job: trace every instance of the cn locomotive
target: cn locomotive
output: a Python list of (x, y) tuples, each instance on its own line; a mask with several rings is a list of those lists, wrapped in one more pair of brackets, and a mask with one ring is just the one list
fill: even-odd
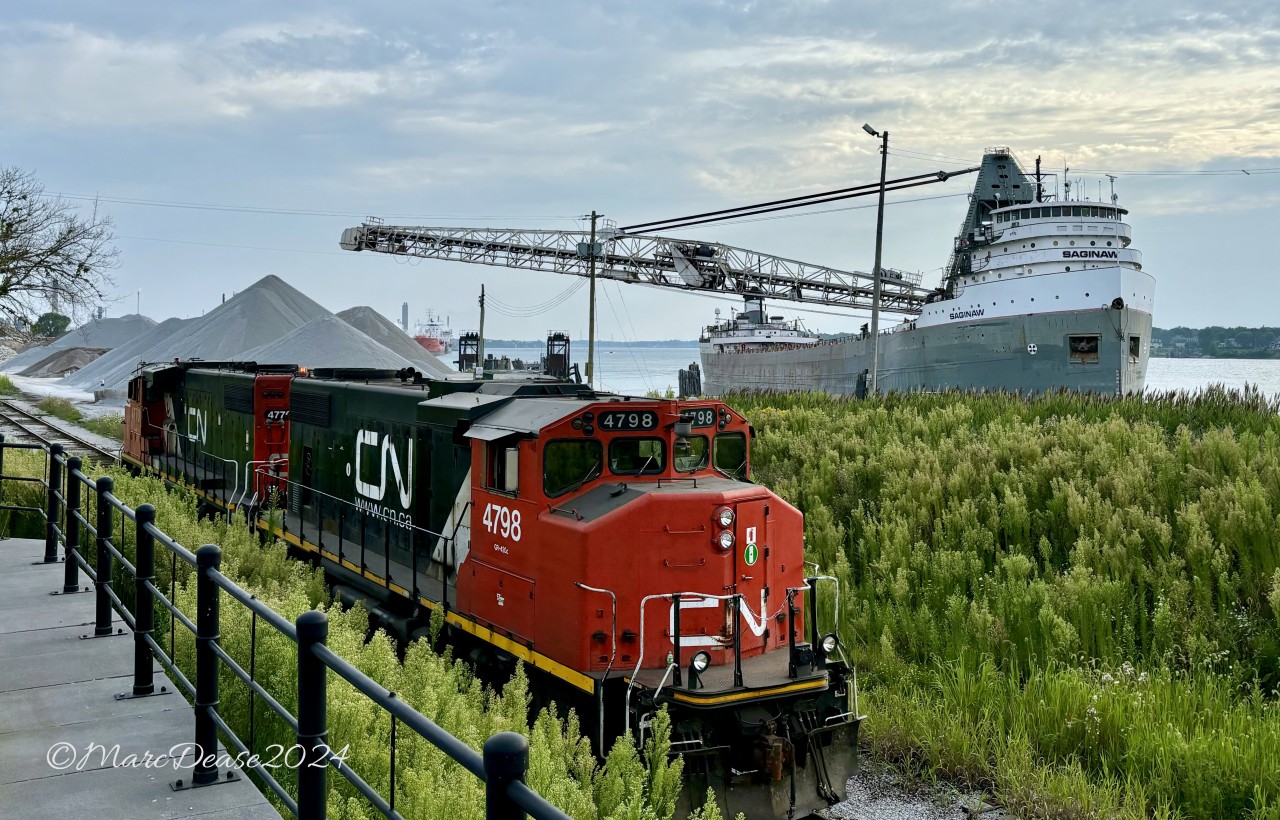
[(438, 609), (452, 638), (480, 668), (526, 662), (535, 686), (578, 711), (600, 753), (623, 731), (643, 735), (658, 707), (671, 713), (674, 749), (685, 755), (687, 792), (714, 787), (729, 812), (755, 817), (795, 816), (842, 798), (859, 726), (855, 677), (835, 633), (820, 634), (815, 612), (834, 609), (835, 580), (805, 575), (802, 514), (749, 477), (751, 429), (745, 418), (720, 401), (621, 397), (558, 381), (439, 381), (409, 371), (323, 370), (229, 362), (177, 362), (141, 368), (129, 385), (124, 458), (135, 467), (192, 488), (210, 509), (246, 519), (323, 568), (337, 597), (366, 602), (378, 624), (405, 641), (425, 633), (431, 611)]

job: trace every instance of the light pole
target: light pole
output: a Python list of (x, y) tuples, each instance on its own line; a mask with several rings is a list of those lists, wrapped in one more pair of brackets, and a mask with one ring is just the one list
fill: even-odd
[(588, 356), (586, 366), (586, 375), (588, 386), (594, 390), (595, 379), (594, 366), (595, 361), (596, 309), (596, 261), (597, 257), (596, 240), (597, 221), (601, 215), (593, 210), (590, 215), (591, 224), (590, 241), (588, 251), (590, 284), (589, 299)]
[(868, 392), (872, 395), (878, 395), (879, 312), (881, 297), (881, 268), (884, 206), (889, 132), (878, 132), (868, 124), (863, 124), (863, 130), (874, 137), (878, 137), (882, 140), (881, 151), (882, 156), (877, 219), (875, 254), (873, 273), (873, 288), (871, 322), (872, 348), (872, 359)]

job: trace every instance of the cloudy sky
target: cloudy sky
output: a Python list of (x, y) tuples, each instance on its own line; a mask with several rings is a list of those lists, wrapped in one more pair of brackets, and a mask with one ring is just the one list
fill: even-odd
[[(1027, 164), (1039, 154), (1049, 170), (1068, 166), (1094, 198), (1110, 172), (1157, 287), (1156, 325), (1280, 324), (1273, 238), (1280, 222), (1280, 7), (1269, 1), (1116, 0), (1109, 3), (713, 1), (386, 3), (105, 3), (48, 1), (9, 9), (0, 23), (0, 163), (35, 171), (45, 186), (79, 204), (96, 194), (115, 221), (122, 261), (108, 315), (195, 316), (267, 274), (277, 274), (334, 311), (365, 303), (398, 320), (404, 300), (417, 318), (429, 307), (450, 316), (454, 329), (475, 328), (479, 287), (517, 308), (547, 302), (577, 281), (560, 275), (397, 259), (338, 250), (340, 232), (373, 213), (393, 224), (577, 229), (592, 208), (626, 224), (876, 181), (879, 143), (861, 130), (864, 121), (890, 132), (889, 177), (976, 165), (985, 146), (1008, 145)], [(875, 202), (857, 200), (819, 213), (684, 230), (678, 234), (845, 269), (870, 270), (874, 259)], [(890, 196), (883, 264), (939, 277), (961, 218), (972, 177)], [(732, 301), (608, 283), (600, 300), (602, 338), (687, 338)], [(585, 337), (586, 289), (554, 311), (527, 319), (488, 318), (487, 336), (535, 337), (554, 327)], [(818, 330), (852, 330), (865, 319), (816, 313), (796, 314)]]

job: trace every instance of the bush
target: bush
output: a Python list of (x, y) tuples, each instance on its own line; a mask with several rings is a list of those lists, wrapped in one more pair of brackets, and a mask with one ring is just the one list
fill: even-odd
[(1280, 810), (1280, 708), (1280, 556), (1274, 535), (1280, 528), (1280, 405), (1257, 392), (1214, 389), (1198, 394), (1163, 394), (1147, 401), (1064, 394), (1028, 399), (1013, 395), (897, 395), (865, 402), (811, 395), (751, 396), (731, 400), (755, 425), (754, 476), (805, 511), (808, 557), (842, 582), (840, 625), (860, 665), (871, 717), (863, 735), (873, 747), (906, 766), (993, 791), (1021, 814), (1043, 814), (1087, 797), (1098, 813), (1178, 811), (1183, 817), (1272, 816)]

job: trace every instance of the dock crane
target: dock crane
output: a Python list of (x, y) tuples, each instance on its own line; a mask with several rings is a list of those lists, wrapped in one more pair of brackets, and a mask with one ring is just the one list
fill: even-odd
[(978, 166), (960, 171), (927, 173), (886, 181), (882, 171), (879, 185), (864, 185), (636, 225), (622, 232), (611, 226), (597, 232), (597, 215), (593, 210), (591, 231), (408, 227), (387, 226), (377, 217), (368, 217), (362, 225), (344, 230), (339, 246), (344, 249), (566, 274), (591, 278), (593, 314), (587, 368), (587, 380), (593, 383), (595, 278), (689, 291), (759, 297), (872, 311), (873, 325), (880, 310), (917, 317), (933, 292), (920, 286), (921, 274), (880, 267), (879, 282), (873, 274), (833, 269), (726, 245), (629, 232), (641, 228), (679, 228), (879, 193), (882, 214), (884, 192), (932, 184), (979, 170)]
[[(589, 277), (592, 260), (596, 263), (596, 276), (614, 281), (717, 294), (756, 294), (769, 298), (855, 309), (871, 309), (874, 279), (871, 273), (839, 270), (725, 245), (652, 235), (627, 234), (611, 229), (597, 231), (594, 249), (587, 231), (536, 230), (473, 228), (394, 227), (371, 217), (360, 226), (344, 230), (339, 247), (351, 251), (366, 251), (437, 260), (461, 262)], [(887, 269), (882, 270), (881, 309), (907, 315), (918, 315), (930, 291), (920, 286), (921, 274)]]

